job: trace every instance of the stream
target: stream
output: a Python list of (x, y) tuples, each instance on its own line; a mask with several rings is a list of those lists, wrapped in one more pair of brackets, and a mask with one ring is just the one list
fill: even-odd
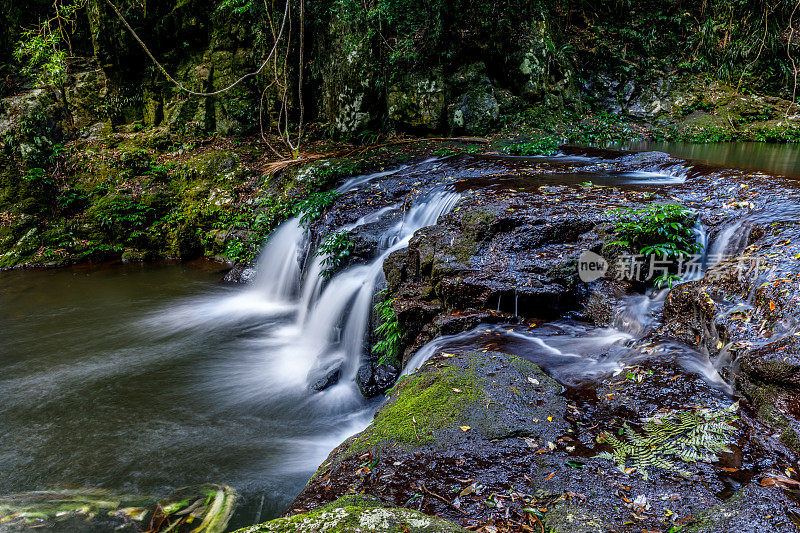
[[(300, 219), (288, 220), (273, 233), (261, 254), (255, 279), (245, 286), (221, 285), (221, 267), (207, 262), (79, 266), (60, 270), (0, 271), (0, 493), (27, 491), (55, 485), (99, 486), (128, 492), (163, 493), (177, 487), (205, 482), (226, 483), (235, 488), (243, 498), (229, 527), (233, 529), (280, 515), (334, 446), (367, 426), (380, 399), (364, 400), (354, 382), (365, 353), (374, 293), (383, 281), (383, 262), (393, 251), (406, 247), (413, 234), (455, 208), (464, 191), (484, 186), (518, 187), (517, 181), (488, 183), (466, 178), (453, 187), (437, 186), (415, 196), (410, 205), (383, 206), (341, 229), (381, 223), (386, 227), (371, 261), (353, 266), (324, 281), (322, 259), (314, 256)], [(535, 362), (564, 385), (576, 386), (618, 373), (642, 354), (631, 347), (653, 329), (666, 291), (653, 291), (628, 297), (612, 325), (603, 329), (570, 317), (531, 327), (527, 324), (483, 324), (467, 332), (441, 337), (419, 350), (405, 371), (414, 370), (435, 353), (497, 346)], [(668, 187), (686, 180), (686, 169), (645, 169), (623, 173), (570, 173), (536, 175), (533, 185), (592, 182), (633, 187)], [(800, 151), (794, 147), (763, 148), (774, 152), (768, 164), (752, 157), (752, 151), (722, 152), (715, 145), (684, 150), (676, 155), (736, 166), (754, 166), (800, 176)], [(747, 225), (737, 221), (710, 234), (700, 227), (698, 233), (710, 255), (736, 252), (746, 241)], [(681, 363), (722, 390), (730, 391), (707, 354), (686, 349)], [(339, 188), (343, 193), (374, 185), (391, 171), (351, 178)]]

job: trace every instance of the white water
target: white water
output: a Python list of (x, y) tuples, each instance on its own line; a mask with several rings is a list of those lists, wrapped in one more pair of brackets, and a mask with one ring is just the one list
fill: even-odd
[[(327, 281), (321, 276), (323, 258), (314, 256), (304, 229), (297, 218), (288, 221), (275, 230), (260, 254), (255, 282), (234, 296), (191, 301), (151, 320), (150, 326), (165, 335), (190, 328), (212, 330), (233, 323), (271, 324), (264, 336), (249, 341), (262, 356), (258, 361), (234, 362), (222, 371), (237, 385), (231, 396), (244, 402), (260, 398), (292, 397), (311, 408), (344, 414), (364, 406), (364, 402), (355, 383), (357, 372), (365, 356), (367, 332), (376, 286), (383, 278), (383, 262), (389, 254), (406, 246), (414, 232), (423, 227), (435, 224), (441, 215), (450, 211), (459, 199), (458, 193), (439, 190), (418, 198), (407, 212), (398, 213), (400, 206), (386, 206), (338, 230), (351, 230), (389, 216), (399, 219), (381, 236), (375, 257), (368, 263), (351, 266)], [(338, 368), (338, 382), (320, 393), (310, 391), (309, 386), (314, 380)], [(344, 192), (390, 173), (385, 172), (351, 179), (339, 189)]]

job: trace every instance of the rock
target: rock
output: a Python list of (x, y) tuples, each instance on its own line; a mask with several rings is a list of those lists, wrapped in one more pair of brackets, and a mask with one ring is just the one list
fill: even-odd
[(338, 360), (337, 362), (330, 364), (324, 368), (312, 370), (309, 376), (310, 389), (317, 391), (321, 391), (324, 390), (338, 382), (340, 375), (342, 362)]
[(574, 81), (575, 76), (573, 67), (567, 57), (556, 49), (553, 42), (556, 37), (547, 18), (543, 16), (543, 20), (530, 20), (527, 25), (527, 37), (526, 46), (520, 48), (519, 52), (520, 58), (515, 54), (514, 58), (518, 61), (518, 76), (520, 74), (521, 96), (529, 102), (542, 103), (551, 108), (563, 108), (566, 104), (577, 100), (578, 96)]
[(342, 17), (331, 17), (326, 36), (319, 48), (322, 73), (322, 109), (326, 118), (337, 132), (345, 137), (350, 137), (374, 125), (380, 116), (379, 73), (375, 67), (378, 61), (377, 52), (379, 48), (376, 34), (371, 38), (364, 38), (367, 21), (361, 19), (359, 15), (350, 20), (346, 20)]
[(389, 365), (383, 365), (371, 361), (365, 363), (359, 368), (357, 376), (357, 384), (362, 395), (368, 398), (384, 393), (393, 386), (399, 374), (399, 370), (393, 366)]
[(733, 531), (740, 533), (759, 533), (769, 531), (777, 532), (797, 530), (796, 518), (798, 511), (798, 504), (789, 498), (784, 492), (773, 487), (763, 487), (758, 484), (749, 484), (723, 503), (701, 512), (699, 518), (699, 523), (689, 525), (686, 531), (708, 533), (725, 533)]
[(390, 87), (387, 96), (387, 116), (396, 128), (416, 132), (439, 131), (443, 124), (445, 108), (445, 89), (440, 72), (428, 78), (417, 75), (408, 76), (400, 83)]
[(246, 265), (237, 265), (232, 268), (223, 278), (224, 281), (230, 283), (248, 283), (254, 280), (257, 273), (255, 269)]
[(473, 135), (485, 135), (495, 125), (499, 117), (499, 105), (493, 94), (489, 92), (476, 92), (466, 93), (448, 107), (450, 129), (455, 133), (461, 133)]
[(464, 529), (443, 519), (408, 509), (390, 506), (373, 497), (366, 495), (346, 495), (327, 505), (309, 512), (288, 517), (280, 518), (266, 523), (237, 530), (235, 533), (315, 533), (323, 531), (329, 532), (392, 533), (400, 531), (408, 533), (467, 533)]
[[(489, 353), (464, 355), (448, 358), (436, 358), (416, 372), (401, 379), (388, 394), (387, 401), (376, 413), (373, 423), (363, 432), (351, 438), (336, 449), (291, 506), (289, 510), (316, 508), (353, 491), (375, 495), (394, 505), (402, 505), (419, 492), (421, 484), (434, 493), (452, 495), (453, 486), (460, 485), (456, 478), (473, 478), (487, 486), (486, 493), (505, 491), (511, 477), (520, 476), (532, 459), (526, 439), (542, 444), (554, 441), (569, 428), (563, 417), (567, 402), (559, 394), (562, 388), (534, 365), (511, 355)], [(446, 511), (445, 516), (453, 514), (453, 509), (436, 498), (426, 498), (421, 510), (430, 514)], [(367, 474), (356, 465), (366, 453), (375, 458), (375, 463)], [(470, 498), (470, 508), (478, 503)]]

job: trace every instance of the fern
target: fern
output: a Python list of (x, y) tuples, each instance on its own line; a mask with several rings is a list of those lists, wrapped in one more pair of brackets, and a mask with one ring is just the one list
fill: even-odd
[(394, 299), (388, 297), (387, 291), (384, 290), (379, 293), (380, 300), (375, 306), (375, 311), (380, 324), (375, 331), (376, 335), (379, 339), (372, 348), (373, 353), (379, 355), (379, 364), (383, 365), (385, 364), (398, 365), (400, 361), (400, 350), (401, 332), (399, 322), (393, 307)]
[(738, 409), (738, 402), (725, 409), (719, 410), (703, 409), (687, 412), (674, 412), (654, 417), (638, 432), (625, 423), (623, 429), (624, 438), (620, 438), (608, 432), (601, 433), (597, 440), (610, 446), (612, 450), (599, 453), (596, 457), (612, 460), (622, 472), (628, 472), (628, 462), (647, 481), (649, 468), (657, 468), (676, 471), (688, 477), (689, 472), (678, 467), (676, 462), (712, 462), (718, 459), (717, 454), (721, 452), (729, 452), (729, 440), (735, 429), (730, 423), (738, 418), (735, 414)]
[(329, 234), (317, 248), (316, 254), (322, 258), (323, 269), (320, 275), (325, 279), (329, 279), (340, 269), (346, 264), (350, 257), (354, 247), (354, 243), (345, 229), (341, 231)]

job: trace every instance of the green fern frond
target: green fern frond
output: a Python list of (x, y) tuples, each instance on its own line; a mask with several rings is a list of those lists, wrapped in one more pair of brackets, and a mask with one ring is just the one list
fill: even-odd
[(623, 439), (605, 431), (598, 438), (598, 442), (608, 444), (612, 450), (599, 453), (596, 457), (607, 459), (614, 462), (622, 472), (626, 472), (630, 463), (645, 480), (649, 479), (648, 470), (652, 468), (675, 471), (687, 477), (690, 473), (676, 466), (677, 461), (688, 463), (717, 461), (719, 452), (730, 452), (730, 438), (735, 429), (730, 423), (739, 418), (735, 414), (738, 409), (738, 402), (722, 410), (701, 409), (687, 412), (673, 412), (661, 414), (648, 420), (639, 432), (624, 422), (622, 428)]

